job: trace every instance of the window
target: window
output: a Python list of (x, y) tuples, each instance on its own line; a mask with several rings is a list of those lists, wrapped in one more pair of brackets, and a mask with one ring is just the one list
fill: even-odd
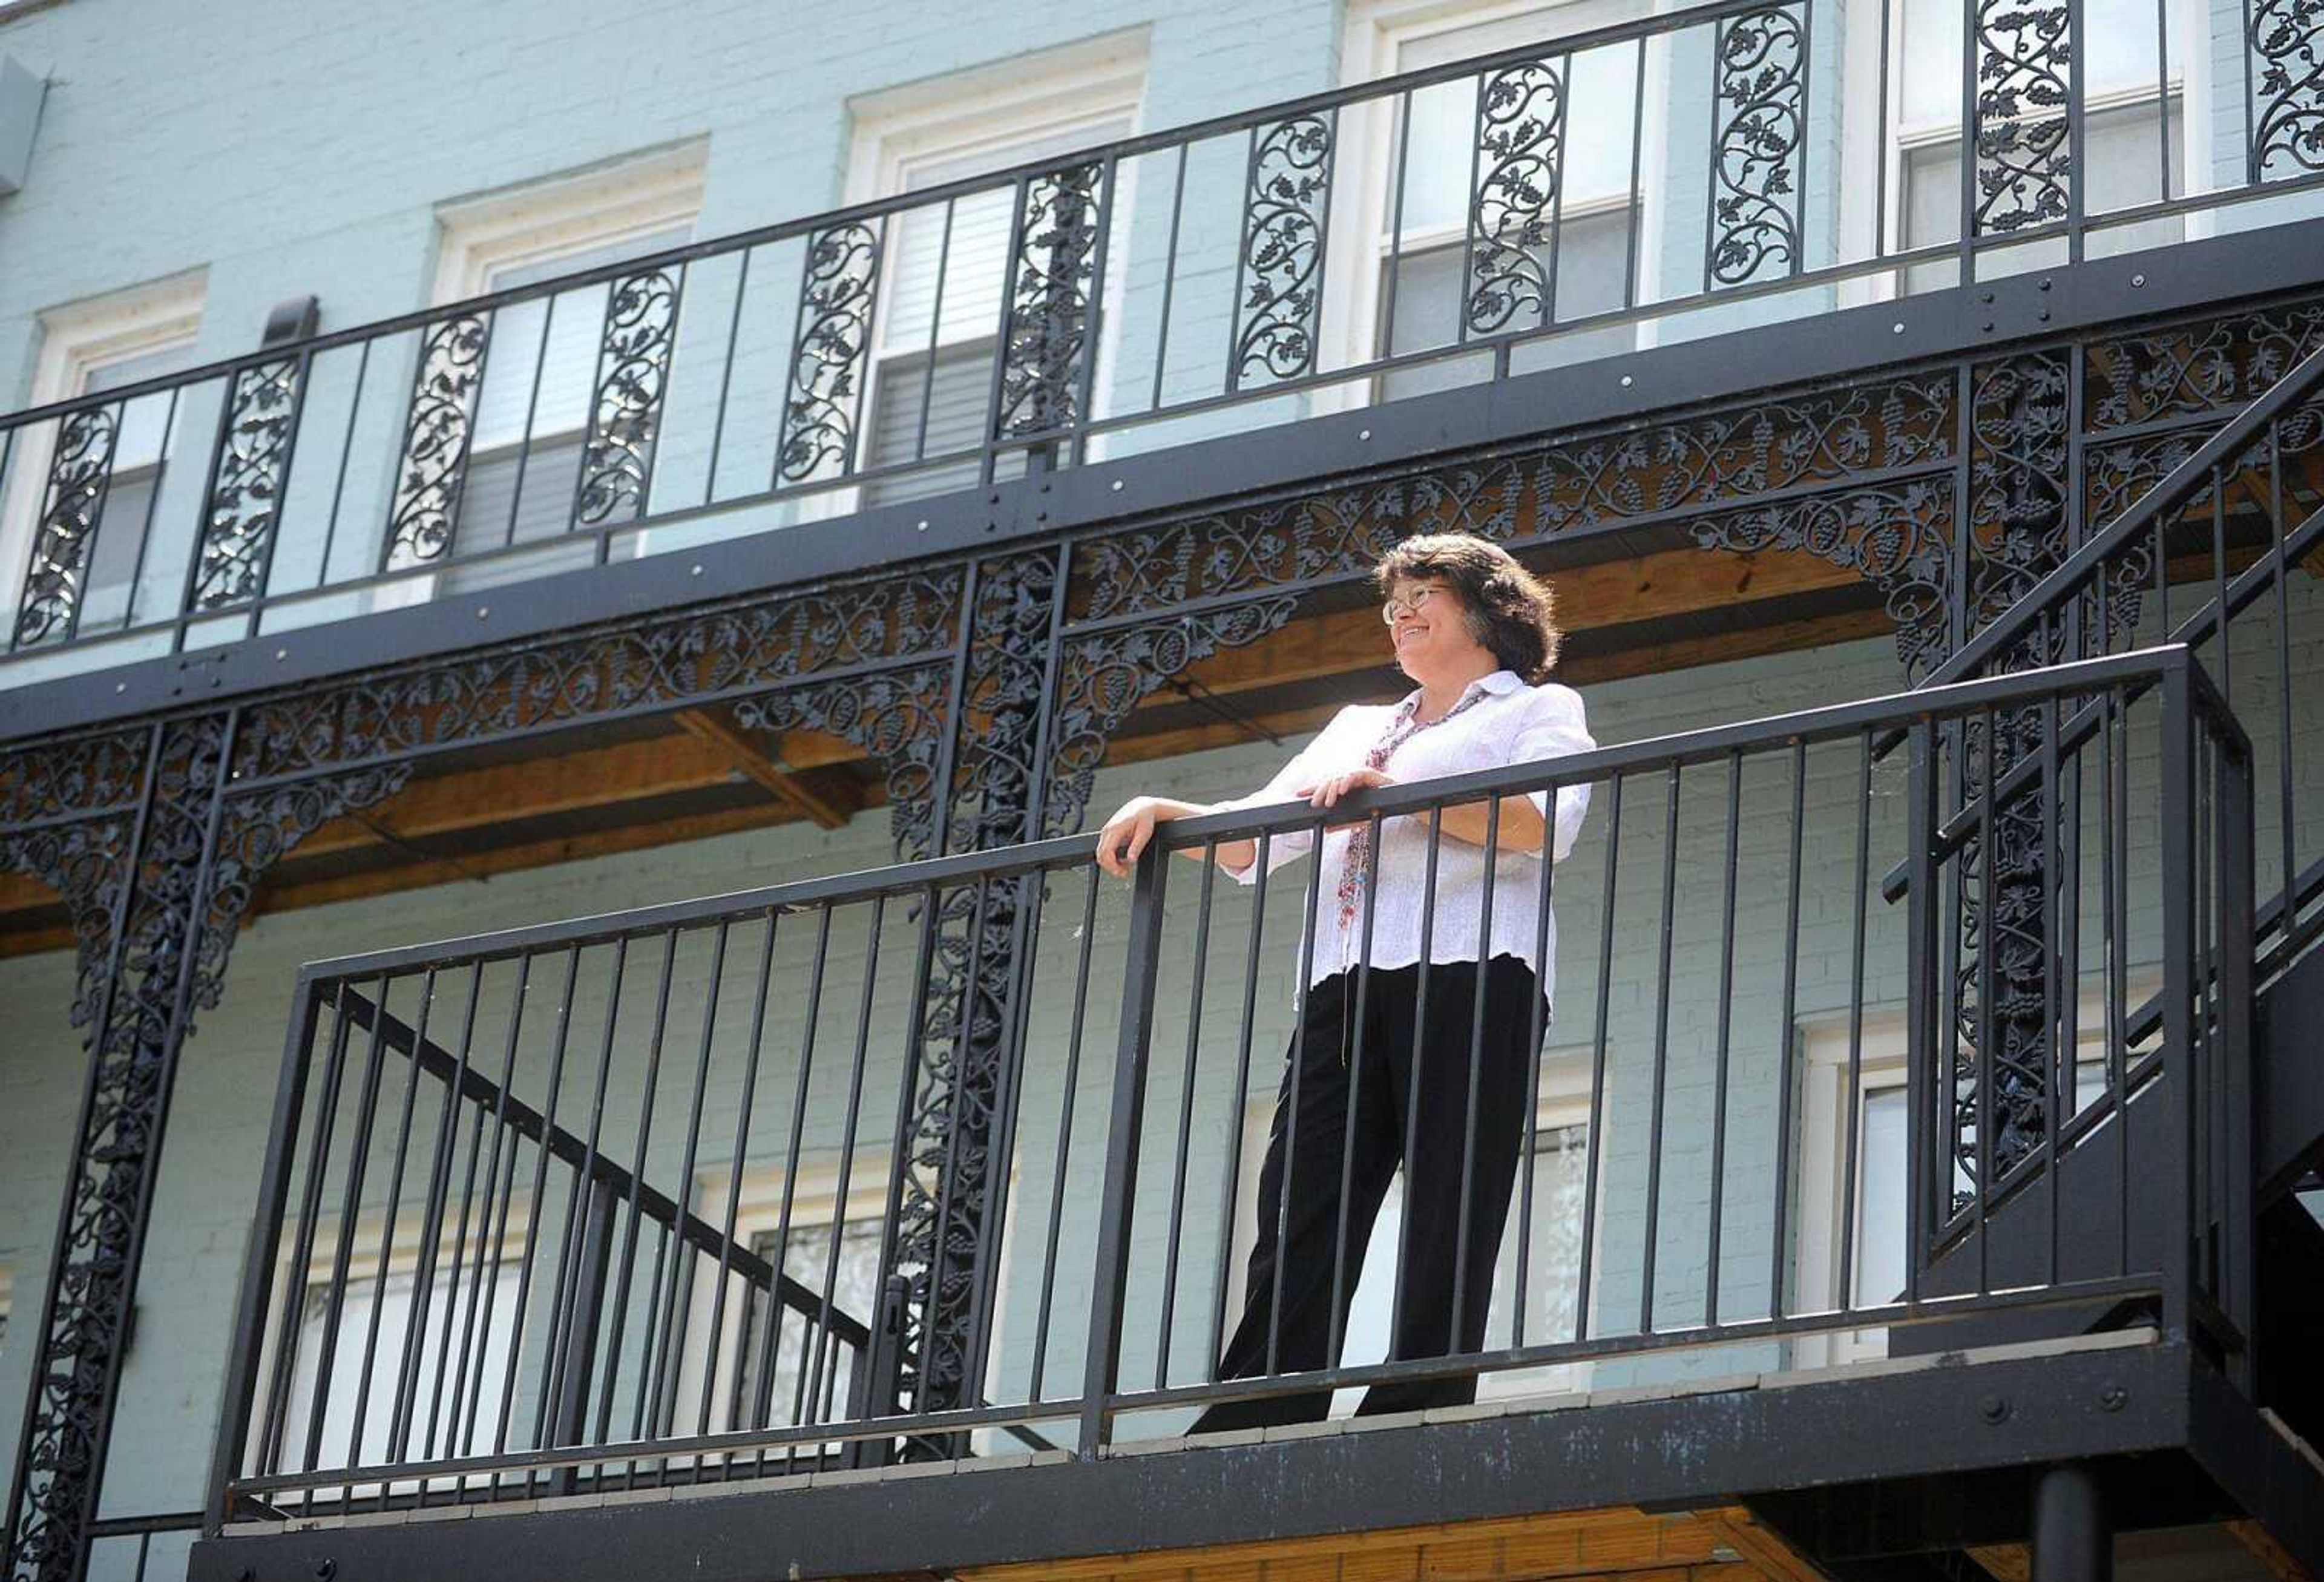
[(737, 1197), (731, 1174), (722, 1170), (703, 1176), (694, 1211), (713, 1224), (724, 1224), (732, 1196), (735, 1240), (781, 1270), (816, 1296), (816, 1311), (787, 1303), (770, 1309), (769, 1293), (729, 1270), (722, 1282), (718, 1259), (697, 1253), (680, 1273), (687, 1345), (673, 1348), (663, 1421), (649, 1430), (667, 1434), (722, 1431), (757, 1425), (765, 1402), (765, 1423), (777, 1428), (845, 1417), (858, 1358), (856, 1348), (837, 1341), (818, 1306), (827, 1294), (833, 1314), (872, 1327), (879, 1311), (878, 1283), (890, 1188), (890, 1160), (885, 1154), (862, 1153), (847, 1171), (844, 1204), (838, 1160), (800, 1169), (788, 1178), (779, 1170), (745, 1171)]
[[(1856, 1098), (1857, 1170), (1853, 1183), (1844, 1182), (1849, 1033), (1844, 1018), (1803, 1027), (1802, 1066), (1804, 1084), (1795, 1273), (1786, 1298), (1789, 1313), (1831, 1311), (1842, 1303), (1838, 1246), (1845, 1227), (1853, 1232), (1846, 1304), (1854, 1307), (1883, 1305), (1902, 1296), (1906, 1271), (1907, 1099), (1904, 1023), (1894, 1016), (1866, 1023), (1861, 1038), (1861, 1082)], [(2061, 1120), (2104, 1095), (2107, 1081), (2103, 1007), (2094, 996), (2079, 1006), (2076, 1094), (2071, 1106), (2061, 1106)], [(1868, 1329), (1812, 1337), (1797, 1343), (1794, 1366), (1824, 1366), (1886, 1355), (1886, 1329)], [(2141, 1004), (2160, 984), (2133, 977), (2129, 1002)], [(1968, 1191), (1971, 1178), (1956, 1167), (1956, 1190)]]
[[(961, 199), (949, 207), (941, 205), (904, 212), (890, 227), (856, 463), (868, 472), (975, 449), (986, 433), (1015, 197), (1005, 188)], [(995, 69), (964, 74), (858, 101), (848, 195), (851, 203), (918, 191), (1119, 139), (1135, 131), (1143, 84), (1145, 47), (1141, 34), (1111, 36)], [(866, 502), (909, 499), (973, 484), (979, 465), (972, 460), (865, 486)], [(1109, 247), (1108, 293), (1118, 290), (1124, 248)], [(1114, 199), (1117, 231), (1130, 209), (1126, 179)], [(1100, 344), (1097, 388), (1102, 390), (1110, 336)]]
[[(420, 1279), (423, 1245), (416, 1206), (401, 1214), (383, 1271), (378, 1251), (385, 1227), (375, 1213), (357, 1219), (333, 1330), (331, 1280), (337, 1264), (338, 1229), (327, 1221), (318, 1223), (305, 1270), (295, 1278), (287, 1263), (277, 1271), (275, 1291), (291, 1292), (299, 1312), (282, 1419), (280, 1462), (286, 1470), (304, 1468), (318, 1390), (324, 1391), (317, 1466), (349, 1467), (435, 1458), (490, 1449), (506, 1401), (529, 1210), (521, 1200), (496, 1214), (488, 1231), (480, 1219), (462, 1240), (455, 1226), (445, 1225), (423, 1288)], [(396, 1414), (408, 1359), (410, 1377), (403, 1405), (409, 1426), (398, 1448)], [(296, 1249), (296, 1228), (286, 1226), (281, 1245)], [(274, 1377), (275, 1360), (263, 1358), (258, 1378)], [(326, 1333), (332, 1337), (327, 1380), (322, 1365)], [(398, 1480), (391, 1492), (410, 1492), (420, 1483)], [(347, 1491), (354, 1496), (379, 1492), (372, 1484)], [(455, 1479), (434, 1479), (429, 1487), (452, 1487)], [(277, 1345), (277, 1331), (270, 1322), (267, 1348)], [(361, 1439), (353, 1440), (360, 1411)]]
[[(2183, 0), (2089, 0), (2084, 21), (2080, 88), (2087, 107), (2080, 201), (2089, 216), (2183, 195), (2186, 129), (2182, 91), (2188, 33)], [(1891, 64), (1894, 193), (1888, 234), (1904, 250), (1958, 242), (1961, 211), (1961, 85), (1960, 70), (1907, 69), (1907, 62), (1961, 62), (1963, 15), (1957, 0), (1901, 0)], [(2184, 239), (2184, 220), (2175, 217), (2141, 222), (2107, 237), (2107, 251), (2160, 245)], [(1910, 266), (1904, 272), (1906, 291), (1955, 284), (1957, 265), (1946, 261)], [(2169, 78), (2157, 71), (2157, 14), (2167, 5)], [(2054, 108), (2028, 106), (2027, 122), (2052, 120)]]
[(5, 1357), (10, 1333), (10, 1320), (13, 1309), (14, 1271), (7, 1266), (0, 1265), (0, 1357)]
[[(183, 425), (172, 392), (165, 391), (129, 400), (111, 410), (113, 467), (91, 541), (85, 548), (78, 628), (80, 634), (106, 631), (176, 612), (174, 589), (164, 598), (155, 581), (183, 571), (143, 552), (167, 466)], [(29, 404), (36, 405), (120, 388), (193, 367), (205, 294), (205, 277), (193, 274), (42, 314), (41, 349)], [(5, 594), (13, 613), (42, 510), (58, 430), (53, 423), (17, 430), (16, 454), (8, 462), (5, 506), (0, 508), (0, 565), (7, 577)]]
[[(591, 537), (559, 542), (572, 527), (610, 285), (602, 283), (510, 306), (493, 315), (483, 382), (475, 398), (468, 459), (448, 556), (456, 561), (530, 543), (543, 547), (480, 566), (451, 566), (441, 575), (444, 591), (471, 590), (594, 564), (597, 547)], [(701, 200), (703, 161), (700, 144), (627, 161), (608, 170), (528, 187), (520, 192), (450, 206), (442, 212), (442, 246), (434, 299), (441, 304), (527, 285), (678, 246), (690, 240)]]
[[(1528, 1347), (1573, 1339), (1580, 1329), (1582, 1236), (1592, 1158), (1588, 1140), (1588, 1057), (1563, 1056), (1553, 1049), (1545, 1054), (1530, 1159), (1532, 1200), (1526, 1274), (1524, 1343)], [(1392, 1331), (1395, 1280), (1403, 1216), (1403, 1182), (1400, 1171), (1384, 1196), (1351, 1301), (1341, 1365), (1352, 1367), (1385, 1361)], [(1269, 1094), (1253, 1100), (1246, 1110), (1226, 1312), (1230, 1333), (1245, 1301), (1243, 1283), (1256, 1235), (1257, 1191), (1276, 1099)], [(1509, 1348), (1516, 1326), (1517, 1242), (1526, 1181), (1521, 1173), (1512, 1192), (1487, 1323), (1487, 1352)], [(1586, 1387), (1587, 1363), (1487, 1373), (1479, 1379), (1479, 1397), (1552, 1393)], [(1333, 1416), (1351, 1415), (1364, 1392), (1359, 1387), (1335, 1392)]]
[[(1474, 171), (1478, 78), (1465, 76), (1421, 89), (1412, 96), (1409, 134), (1392, 103), (1361, 118), (1369, 143), (1358, 159), (1343, 153), (1339, 168), (1368, 183), (1360, 198), (1367, 277), (1349, 284), (1374, 306), (1357, 318), (1372, 326), (1370, 345), (1351, 350), (1358, 357), (1410, 354), (1453, 345), (1462, 338), (1464, 300), (1477, 289), (1470, 274), (1470, 206), (1479, 179)], [(1553, 271), (1556, 323), (1620, 309), (1638, 299), (1629, 286), (1642, 217), (1632, 188), (1638, 75), (1637, 45), (1589, 50), (1573, 56), (1564, 83), (1568, 135), (1563, 144), (1554, 239), (1527, 250), (1547, 291)], [(1648, 14), (1640, 0), (1569, 0), (1557, 5), (1443, 6), (1388, 0), (1370, 9), (1351, 42), (1350, 58), (1370, 76), (1391, 76), (1541, 41), (1553, 51), (1555, 39)], [(1382, 397), (1394, 399), (1470, 382), (1484, 373), (1481, 358), (1452, 358), (1391, 373), (1380, 380)], [(1585, 330), (1516, 363), (1579, 360), (1630, 350), (1637, 344), (1635, 326)], [(1523, 304), (1503, 324), (1472, 321), (1469, 338), (1500, 328), (1524, 329), (1544, 322), (1545, 308)], [(1581, 128), (1620, 128), (1618, 133), (1582, 135)], [(1405, 164), (1400, 191), (1395, 170), (1400, 152)]]

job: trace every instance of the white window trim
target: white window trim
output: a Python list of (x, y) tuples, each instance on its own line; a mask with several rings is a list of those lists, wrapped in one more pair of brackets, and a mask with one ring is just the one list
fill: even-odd
[[(207, 269), (200, 269), (44, 311), (38, 317), (42, 331), (27, 407), (36, 407), (78, 396), (93, 372), (121, 362), (198, 343), (207, 292)], [(13, 630), (54, 449), (54, 422), (17, 428), (0, 506), (0, 604)]]
[[(1334, 169), (1359, 173), (1350, 201), (1335, 205), (1326, 274), (1323, 368), (1371, 361), (1379, 332), (1380, 265), (1387, 256), (1385, 242), (1391, 225), (1394, 98), (1353, 103), (1341, 111), (1342, 144)], [(1537, 12), (1548, 15), (1568, 0), (1357, 0), (1349, 6), (1342, 42), (1342, 82), (1357, 85), (1393, 75), (1406, 44), (1441, 33)], [(1660, 295), (1660, 267), (1656, 250), (1643, 244), (1662, 222), (1658, 200), (1668, 155), (1660, 117), (1645, 116), (1638, 162), (1638, 303), (1643, 307)], [(1342, 409), (1372, 402), (1374, 380), (1323, 387), (1312, 398), (1318, 411)], [(1649, 106), (1667, 96), (1660, 53), (1649, 50), (1643, 96)], [(1620, 209), (1628, 192), (1571, 203), (1563, 213), (1578, 217)], [(1407, 229), (1403, 247), (1407, 252), (1462, 235), (1462, 226), (1422, 234)], [(1639, 345), (1655, 344), (1654, 320), (1639, 321)], [(1652, 0), (1652, 10), (1670, 10), (1670, 0)]]
[[(1798, 1027), (1797, 1069), (1802, 1085), (1794, 1249), (1795, 1263), (1788, 1282), (1789, 1315), (1837, 1310), (1840, 1306), (1839, 1242), (1852, 1196), (1855, 1224), (1861, 1225), (1865, 1161), (1860, 1130), (1855, 1182), (1840, 1181), (1846, 1149), (1845, 1107), (1851, 1048), (1860, 1049), (1861, 1099), (1905, 1085), (1907, 1023), (1901, 1008), (1888, 1007), (1865, 1015), (1858, 1039), (1853, 1038), (1846, 1011), (1801, 1019)], [(1794, 1368), (1822, 1367), (1879, 1358), (1887, 1356), (1886, 1327), (1828, 1330), (1794, 1338), (1788, 1366)], [(2077, 1064), (2104, 1056), (2107, 1034), (2103, 985), (2085, 985), (2076, 1003)], [(2134, 1008), (2161, 989), (2161, 974), (2151, 969), (2134, 969), (2127, 977), (2126, 1003)]]
[[(1245, 1102), (1240, 1131), (1236, 1202), (1228, 1258), (1226, 1329), (1230, 1336), (1244, 1304), (1249, 1260), (1257, 1240), (1257, 1187), (1268, 1144), (1277, 1095), (1268, 1090), (1253, 1095)], [(1589, 1126), (1591, 1056), (1589, 1048), (1562, 1051), (1554, 1047), (1545, 1052), (1535, 1116), (1536, 1136), (1561, 1128)], [(1502, 1368), (1478, 1375), (1479, 1399), (1526, 1396), (1587, 1389), (1591, 1365), (1585, 1361), (1549, 1367)], [(1353, 1389), (1336, 1392), (1332, 1416), (1347, 1416), (1362, 1392)], [(1605, 1167), (1593, 1138), (1585, 1137), (1590, 1170), (1600, 1173)], [(1607, 1206), (1603, 1191), (1595, 1196), (1595, 1216), (1601, 1225)], [(1503, 1242), (1517, 1231), (1513, 1211)], [(1595, 1312), (1595, 1291), (1582, 1293)], [(1513, 1254), (1505, 1250), (1503, 1257), (1514, 1274)], [(1611, 1130), (1601, 1112), (1600, 1131)]]
[[(936, 161), (952, 161), (1041, 137), (1087, 128), (1093, 142), (1102, 127), (1126, 119), (1132, 133), (1143, 124), (1148, 66), (1148, 29), (1143, 25), (1064, 47), (850, 99), (851, 135), (843, 196), (848, 207), (901, 195), (915, 168)], [(883, 355), (881, 328), (888, 322), (896, 274), (882, 262), (854, 437), (856, 465), (864, 466)], [(1104, 411), (1113, 379), (1123, 315), (1112, 311), (1102, 317), (1091, 388), (1094, 408)], [(860, 488), (827, 489), (801, 501), (799, 518), (811, 520), (844, 514), (859, 508)], [(1111, 211), (1117, 237), (1127, 239), (1135, 201), (1135, 163), (1117, 168)], [(938, 302), (933, 339), (937, 350), (998, 336), (1001, 325), (946, 325)], [(1102, 290), (1106, 301), (1118, 302), (1128, 279), (1128, 246), (1109, 248)], [(899, 225), (893, 218), (883, 227), (882, 261), (894, 257)], [(1096, 460), (1103, 447), (1094, 444), (1088, 455)]]
[[(0, 1265), (0, 1337), (4, 1337), (13, 1318), (14, 1271), (11, 1265)], [(0, 1339), (0, 1347), (5, 1347), (5, 1339)]]
[[(1876, 240), (1873, 198), (1876, 185), (1867, 150), (1876, 150), (1882, 178), (1881, 235), (1891, 252), (1902, 250), (1906, 212), (1904, 171), (1909, 154), (1929, 146), (1960, 140), (1960, 116), (1906, 119), (1901, 112), (1907, 45), (1901, 20), (1888, 29), (1886, 59), (1878, 68), (1889, 85), (1888, 122), (1874, 137), (1842, 136), (1839, 188), (1840, 257), (1868, 257)], [(2209, 45), (2206, 29), (2191, 24), (2200, 9), (2190, 5), (2171, 34), (2164, 97), (2179, 100), (2181, 125), (2176, 152), (2181, 161), (2182, 193), (2193, 190), (2209, 161)], [(1849, 93), (1842, 119), (1859, 127), (1878, 117), (1880, 105), (1875, 63), (1882, 43), (1877, 27), (1850, 29), (1844, 48), (1843, 78), (1849, 84), (1873, 85)], [(1839, 284), (1837, 308), (1905, 296), (1904, 268), (1879, 271)], [(2085, 109), (2091, 114), (2153, 101), (2153, 83), (2088, 96)], [(2202, 210), (2184, 216), (2188, 239), (2209, 234), (2215, 211)]]
[[(519, 1191), (506, 1202), (504, 1222), (500, 1203), (489, 1195), (469, 1224), (463, 1249), (458, 1216), (447, 1209), (438, 1228), (433, 1274), (447, 1278), (456, 1255), (460, 1260), (460, 1290), (456, 1298), (465, 1314), (476, 1268), (492, 1265), (495, 1250), (503, 1271), (520, 1268), (532, 1217), (530, 1193)], [(345, 1220), (336, 1212), (317, 1216), (303, 1274), (293, 1265), (301, 1231), (300, 1219), (286, 1216), (279, 1236), (255, 1380), (258, 1389), (271, 1389), (281, 1348), (284, 1301), (302, 1300), (312, 1288), (328, 1283), (335, 1269)], [(387, 1214), (372, 1208), (356, 1213), (344, 1283), (347, 1294), (381, 1276), (380, 1245)], [(387, 1275), (416, 1275), (424, 1241), (420, 1232), (424, 1211), (409, 1205), (398, 1213), (386, 1259)], [(378, 1484), (324, 1485), (318, 1493), (358, 1496), (379, 1492)], [(254, 1412), (244, 1455), (255, 1455), (264, 1428), (263, 1412)], [(432, 1305), (427, 1320), (431, 1331), (440, 1326), (441, 1310)], [(493, 1475), (470, 1475), (466, 1486), (487, 1486)], [(416, 1480), (399, 1480), (392, 1486), (399, 1493), (418, 1487)], [(285, 1433), (286, 1451), (301, 1427), (290, 1423)], [(450, 1487), (451, 1478), (431, 1478), (429, 1488)], [(495, 1307), (493, 1317), (499, 1322), (511, 1310)], [(521, 1348), (523, 1337), (515, 1335), (510, 1344)], [(375, 1366), (373, 1390), (382, 1387)], [(484, 1311), (481, 1298), (476, 1308), (480, 1322)], [(394, 1374), (390, 1372), (387, 1387), (392, 1391)], [(293, 1324), (295, 1336), (304, 1324)]]
[[(698, 139), (574, 172), (444, 203), (438, 207), (438, 253), (428, 300), (432, 308), (447, 308), (487, 293), (495, 274), (697, 223), (703, 207), (707, 149)], [(364, 606), (374, 612), (425, 602), (438, 596), (440, 570), (374, 586)], [(536, 428), (521, 444), (562, 437), (579, 430), (570, 428)], [(513, 452), (513, 446), (471, 452), (466, 465)]]

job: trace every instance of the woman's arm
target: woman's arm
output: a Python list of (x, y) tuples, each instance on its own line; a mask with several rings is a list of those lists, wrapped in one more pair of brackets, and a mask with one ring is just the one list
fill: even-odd
[[(1485, 846), (1490, 833), (1498, 851), (1538, 851), (1547, 831), (1540, 805), (1527, 794), (1515, 794), (1500, 798), (1501, 812), (1498, 832), (1491, 829), (1491, 803), (1489, 799), (1443, 808), (1441, 827), (1445, 834), (1471, 844)], [(1300, 792), (1315, 806), (1326, 808), (1335, 805), (1341, 796), (1355, 790), (1395, 785), (1395, 779), (1380, 770), (1364, 769), (1343, 773)], [(1429, 816), (1425, 812), (1405, 815), (1425, 823)]]
[[(1160, 823), (1181, 818), (1202, 815), (1221, 810), (1219, 806), (1150, 796), (1135, 796), (1107, 821), (1098, 835), (1096, 860), (1102, 869), (1118, 877), (1128, 877)], [(1231, 874), (1240, 874), (1255, 861), (1257, 842), (1252, 839), (1220, 842), (1213, 850), (1218, 865)], [(1199, 860), (1203, 852), (1192, 848), (1180, 851), (1179, 855)]]

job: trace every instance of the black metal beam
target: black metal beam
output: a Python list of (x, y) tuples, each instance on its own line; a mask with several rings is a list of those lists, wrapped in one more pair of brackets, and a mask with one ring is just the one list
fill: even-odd
[[(1074, 468), (666, 555), (584, 570), (0, 692), (0, 744), (418, 659), (570, 630), (590, 624), (1100, 527), (1407, 467), (1447, 455), (1787, 387), (1839, 382), (1888, 368), (2061, 339), (2117, 321), (2229, 305), (2324, 282), (2324, 218), (2170, 245), (2014, 278), (1835, 311)], [(763, 503), (652, 517), (643, 525), (770, 512)]]
[[(501, 1582), (629, 1582), (683, 1565), (692, 1582), (756, 1582), (928, 1571), (1628, 1505), (1675, 1509), (1730, 1504), (1739, 1495), (2135, 1453), (2172, 1458), (2189, 1443), (2190, 1379), (2211, 1369), (2176, 1345), (1928, 1367), (1907, 1374), (1372, 1430), (1355, 1433), (881, 1481), (761, 1487), (709, 1497), (208, 1539), (195, 1546), (189, 1582), (365, 1582), (493, 1575)], [(2228, 1396), (2206, 1408), (2258, 1423), (2250, 1406)]]

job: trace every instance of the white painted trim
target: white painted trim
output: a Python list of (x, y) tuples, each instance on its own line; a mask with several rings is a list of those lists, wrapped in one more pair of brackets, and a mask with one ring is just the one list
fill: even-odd
[[(81, 394), (91, 373), (119, 362), (197, 343), (206, 301), (206, 267), (46, 310), (39, 315), (41, 335), (27, 407), (37, 407)], [(7, 464), (5, 493), (0, 493), (0, 643), (14, 623), (43, 498), (57, 424), (52, 421), (20, 428)]]
[[(1143, 124), (1148, 60), (1148, 27), (1143, 25), (1015, 59), (857, 97), (848, 102), (851, 129), (843, 200), (850, 206), (903, 194), (917, 168), (988, 154), (995, 169), (1017, 162), (1010, 151), (1033, 139), (1086, 130), (1093, 141), (1104, 128), (1126, 119), (1132, 133)], [(928, 347), (886, 349), (881, 328), (890, 319), (897, 271), (881, 268), (854, 439), (861, 465), (878, 408), (881, 365), (890, 359), (927, 354)], [(1113, 375), (1121, 314), (1102, 319), (1092, 387), (1093, 406), (1103, 412)], [(808, 496), (798, 506), (799, 520), (825, 520), (857, 510), (862, 491), (848, 487)], [(937, 351), (998, 337), (999, 325), (945, 324), (938, 300), (934, 338)], [(1117, 168), (1111, 212), (1116, 233), (1125, 237), (1135, 209), (1135, 163)], [(1108, 250), (1104, 299), (1119, 301), (1129, 267), (1127, 245)], [(900, 228), (899, 218), (883, 224), (883, 253), (893, 258)], [(1102, 454), (1102, 445), (1093, 445), (1092, 460)]]
[[(438, 205), (437, 257), (429, 299), (431, 307), (448, 306), (492, 291), (498, 274), (696, 223), (703, 205), (707, 142), (698, 139)], [(364, 609), (375, 612), (426, 602), (437, 596), (441, 574), (433, 573), (374, 586), (364, 594)], [(472, 452), (469, 466), (513, 453), (516, 446), (505, 445)], [(537, 428), (529, 438), (534, 443), (567, 437), (576, 429)]]
[[(1904, 1085), (1907, 1025), (1901, 1007), (1868, 1008), (1857, 1041), (1845, 1011), (1801, 1019), (1794, 1066), (1801, 1081), (1798, 1171), (1787, 1316), (1837, 1310), (1841, 1301), (1838, 1246), (1849, 1208), (1844, 1194), (1853, 1196), (1855, 1222), (1860, 1227), (1868, 1163), (1860, 1138), (1854, 1182), (1840, 1181), (1847, 1146), (1843, 1127), (1850, 1050), (1860, 1049), (1861, 1099)], [(1885, 1327), (1805, 1335), (1792, 1341), (1791, 1367), (1819, 1367), (1886, 1357)], [(2085, 983), (2076, 1006), (2077, 1066), (2103, 1059), (2107, 1034), (2102, 984)], [(2139, 968), (2128, 975), (2126, 998), (2132, 1007), (2141, 1003), (2161, 988), (2160, 973)]]
[[(1323, 368), (1345, 367), (1371, 359), (1379, 328), (1380, 262), (1388, 254), (1395, 101), (1383, 98), (1350, 104), (1341, 111), (1341, 142), (1335, 170), (1359, 173), (1351, 201), (1334, 204), (1326, 281)], [(1405, 46), (1432, 36), (1536, 13), (1546, 15), (1580, 0), (1351, 0), (1342, 38), (1342, 81), (1352, 85), (1397, 75)], [(1659, 117), (1646, 116), (1639, 163), (1639, 302), (1651, 302), (1660, 277), (1655, 250), (1644, 244), (1661, 222), (1659, 198), (1665, 141)], [(1370, 405), (1378, 399), (1375, 381), (1361, 381), (1319, 389), (1310, 399), (1318, 412)], [(1440, 233), (1407, 227), (1403, 248), (1414, 252), (1463, 234), (1449, 225)], [(1618, 210), (1628, 198), (1626, 192), (1572, 205), (1566, 212), (1578, 216)], [(1648, 106), (1658, 102), (1659, 52), (1650, 49), (1644, 96)], [(1672, 0), (1644, 0), (1646, 12), (1671, 9)], [(1651, 344), (1651, 330), (1641, 327), (1640, 345)]]

